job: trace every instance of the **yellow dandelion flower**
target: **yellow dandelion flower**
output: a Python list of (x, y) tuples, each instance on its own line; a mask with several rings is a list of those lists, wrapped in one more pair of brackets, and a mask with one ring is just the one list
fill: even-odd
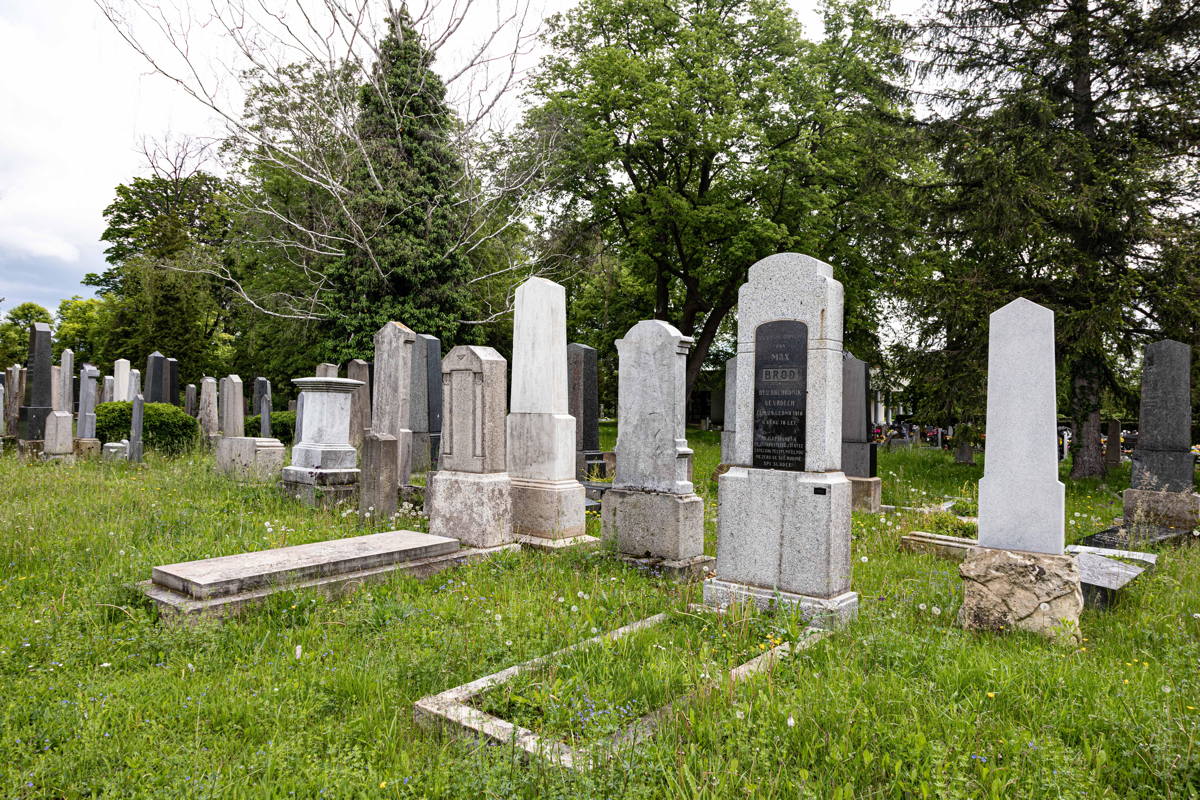
[(990, 698), (994, 698), (995, 696), (995, 692), (987, 692), (987, 697)]

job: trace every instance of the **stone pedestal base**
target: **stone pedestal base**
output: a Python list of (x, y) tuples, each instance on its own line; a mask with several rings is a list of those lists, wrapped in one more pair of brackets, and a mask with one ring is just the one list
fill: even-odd
[(852, 510), (867, 513), (881, 513), (882, 509), (881, 496), (881, 479), (877, 477), (869, 478), (847, 476), (851, 486)]
[(721, 608), (735, 603), (752, 602), (764, 609), (781, 605), (797, 607), (810, 621), (813, 626), (826, 629), (839, 627), (853, 620), (857, 614), (859, 598), (857, 592), (845, 592), (829, 598), (812, 597), (768, 588), (710, 578), (704, 582), (703, 597), (706, 605)]
[(410, 469), (412, 473), (427, 472), (432, 468), (433, 458), (431, 436), (428, 432), (413, 431), (411, 435), (411, 464)]
[(219, 471), (240, 480), (264, 481), (275, 480), (283, 468), (284, 454), (284, 447), (278, 439), (262, 437), (222, 437), (216, 445), (216, 466)]
[(704, 554), (704, 501), (695, 494), (680, 495), (619, 488), (612, 488), (603, 493), (602, 500), (602, 540), (614, 542), (619, 552), (637, 558), (663, 559), (675, 562), (682, 562)]
[(309, 506), (327, 508), (346, 503), (353, 503), (356, 496), (359, 473), (359, 469), (324, 470), (290, 466), (282, 470), (282, 488), (284, 492)]
[[(1124, 511), (1124, 524), (1129, 529), (1131, 541), (1137, 538), (1139, 528), (1164, 528), (1177, 529), (1180, 535), (1187, 533), (1200, 526), (1200, 495), (1192, 492), (1153, 491), (1130, 488), (1123, 493)], [(1157, 535), (1149, 538), (1162, 538)]]
[(77, 458), (90, 459), (99, 457), (101, 452), (101, 443), (99, 439), (93, 438), (78, 438), (74, 440), (74, 454)]
[(507, 473), (471, 473), (442, 470), (431, 474), (427, 488), (426, 510), (429, 514), (429, 534), (458, 539), (464, 546), (486, 548), (513, 542), (511, 481)]
[(120, 442), (111, 442), (105, 443), (102, 447), (101, 456), (103, 461), (115, 461), (126, 460), (128, 457), (128, 441), (122, 441)]
[(26, 459), (38, 459), (42, 456), (44, 444), (44, 440), (31, 440), (17, 439), (17, 452), (19, 457)]
[(681, 582), (690, 582), (705, 579), (713, 569), (715, 564), (715, 558), (711, 556), (701, 555), (685, 560), (673, 560), (657, 558), (640, 558), (618, 552), (617, 557), (621, 560), (639, 568)]
[(543, 481), (511, 477), (511, 489), (513, 516), (513, 531), (516, 536), (559, 541), (585, 536), (584, 506), (585, 492), (583, 486), (575, 480)]
[(1071, 643), (1079, 640), (1079, 617), (1083, 607), (1080, 570), (1074, 556), (976, 547), (969, 552), (959, 567), (964, 589), (963, 603), (957, 620), (964, 629), (998, 631), (1017, 629), (1033, 632), (1054, 640)]

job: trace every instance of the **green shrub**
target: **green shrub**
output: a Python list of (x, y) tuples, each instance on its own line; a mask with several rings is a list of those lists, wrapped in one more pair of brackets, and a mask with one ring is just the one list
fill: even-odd
[[(291, 445), (294, 440), (294, 433), (296, 418), (296, 412), (291, 411), (273, 412), (271, 416), (271, 427), (272, 437), (279, 439), (284, 445)], [(244, 435), (254, 437), (260, 436), (260, 414), (245, 419)]]
[[(189, 449), (198, 441), (199, 429), (198, 422), (177, 406), (165, 403), (147, 403), (144, 408), (143, 429), (143, 441), (145, 446), (166, 454), (179, 454)], [(102, 442), (117, 441), (129, 438), (132, 413), (132, 402), (99, 403), (96, 410), (96, 424), (97, 436)]]

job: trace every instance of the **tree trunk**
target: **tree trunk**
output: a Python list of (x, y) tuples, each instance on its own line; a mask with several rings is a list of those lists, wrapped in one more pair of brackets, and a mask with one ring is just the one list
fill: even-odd
[(734, 303), (722, 303), (709, 312), (702, 327), (688, 356), (686, 372), (686, 399), (689, 403), (692, 392), (709, 351), (722, 322), (732, 307)]
[(1072, 447), (1073, 463), (1070, 475), (1073, 479), (1097, 477), (1104, 477), (1105, 470), (1100, 441), (1101, 430), (1100, 409), (1100, 382), (1094, 368), (1092, 359), (1085, 356), (1078, 360), (1073, 368), (1071, 409), (1075, 435)]

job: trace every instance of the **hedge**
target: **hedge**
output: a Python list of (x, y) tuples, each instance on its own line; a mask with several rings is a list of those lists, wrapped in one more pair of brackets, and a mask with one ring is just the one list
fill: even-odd
[[(187, 451), (198, 442), (199, 432), (198, 422), (179, 407), (168, 403), (148, 403), (144, 406), (143, 429), (143, 441), (145, 446), (160, 452), (173, 455)], [(132, 413), (132, 402), (100, 403), (96, 409), (96, 436), (103, 442), (118, 441), (129, 438)]]
[[(273, 412), (271, 414), (271, 435), (285, 445), (293, 445), (296, 417), (296, 412), (292, 411)], [(244, 435), (257, 438), (260, 434), (260, 415), (256, 415), (246, 418), (244, 428)]]

